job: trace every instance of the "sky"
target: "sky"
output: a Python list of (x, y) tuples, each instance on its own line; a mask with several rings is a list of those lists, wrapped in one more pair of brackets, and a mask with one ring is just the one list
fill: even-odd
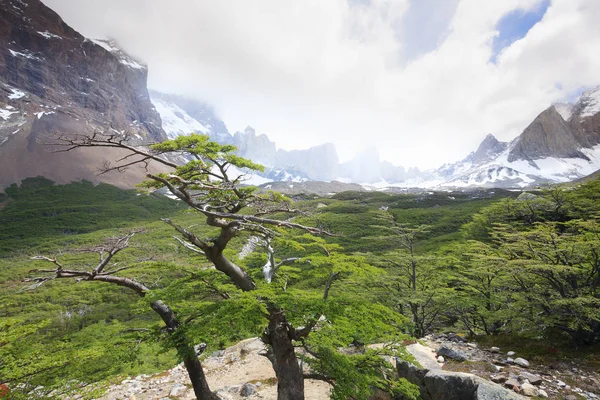
[(61, 15), (65, 21), (86, 36), (96, 38), (114, 37), (127, 52), (149, 64), (149, 87), (165, 92), (188, 95), (212, 105), (232, 133), (250, 125), (285, 149), (299, 149), (328, 142), (335, 142), (341, 161), (348, 160), (363, 149), (375, 145), (382, 159), (407, 167), (431, 168), (461, 159), (476, 148), (489, 132), (505, 142), (514, 138), (542, 111), (554, 102), (572, 100), (582, 89), (600, 85), (600, 0), (168, 0), (42, 0)]

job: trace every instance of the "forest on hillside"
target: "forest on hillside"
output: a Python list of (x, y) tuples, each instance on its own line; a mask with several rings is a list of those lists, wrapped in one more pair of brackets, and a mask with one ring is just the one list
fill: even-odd
[[(400, 194), (377, 192), (346, 192), (324, 197), (306, 194), (289, 197), (247, 186), (227, 174), (228, 165), (256, 170), (262, 167), (232, 154), (233, 148), (208, 142), (205, 136), (193, 135), (154, 145), (157, 152), (185, 151), (198, 157), (176, 169), (176, 174), (152, 176), (138, 191), (80, 182), (61, 186), (43, 178), (31, 178), (0, 193), (0, 382), (10, 388), (11, 398), (54, 398), (76, 391), (91, 399), (119, 377), (158, 372), (184, 361), (189, 372), (206, 355), (249, 337), (260, 337), (273, 348), (272, 360), (279, 381), (297, 385), (297, 370), (285, 370), (282, 360), (302, 350), (314, 377), (332, 383), (332, 399), (367, 398), (375, 387), (403, 398), (419, 398), (415, 386), (402, 379), (395, 379), (382, 354), (410, 359), (402, 345), (433, 332), (455, 331), (464, 336), (509, 341), (532, 358), (575, 356), (592, 367), (599, 367), (600, 311), (600, 180), (573, 186), (554, 186), (520, 193), (502, 190)], [(389, 343), (383, 350), (367, 349), (357, 354), (338, 350), (375, 343)], [(164, 189), (180, 195), (177, 201), (163, 195)], [(567, 351), (549, 354), (549, 345)], [(198, 359), (197, 345), (206, 344)], [(285, 327), (285, 341), (278, 336)]]

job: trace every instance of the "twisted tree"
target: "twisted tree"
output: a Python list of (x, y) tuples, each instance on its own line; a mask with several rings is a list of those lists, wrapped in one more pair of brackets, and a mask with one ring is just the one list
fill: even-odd
[[(329, 235), (327, 231), (295, 222), (293, 217), (303, 212), (293, 208), (290, 200), (281, 194), (272, 192), (264, 194), (257, 193), (257, 188), (243, 185), (245, 177), (244, 170), (263, 171), (262, 166), (234, 154), (235, 147), (210, 141), (208, 136), (192, 134), (152, 145), (148, 148), (132, 145), (126, 136), (97, 132), (88, 136), (69, 136), (57, 135), (51, 144), (59, 147), (58, 152), (72, 151), (84, 147), (111, 147), (128, 151), (128, 155), (118, 160), (116, 165), (105, 163), (101, 172), (122, 171), (135, 165), (143, 165), (147, 168), (153, 162), (171, 171), (164, 173), (147, 173), (147, 180), (140, 185), (150, 190), (165, 189), (171, 194), (205, 217), (206, 225), (217, 228), (218, 235), (208, 238), (202, 238), (195, 234), (192, 229), (181, 226), (168, 219), (162, 220), (173, 227), (181, 236), (176, 239), (190, 250), (203, 255), (219, 271), (226, 275), (241, 291), (254, 291), (257, 285), (247, 272), (223, 253), (233, 238), (247, 232), (267, 240), (278, 235), (280, 228), (297, 229), (318, 235)], [(313, 317), (304, 327), (296, 328), (286, 320), (284, 310), (273, 304), (268, 304), (268, 325), (262, 337), (264, 342), (270, 346), (270, 356), (278, 381), (278, 400), (304, 400), (304, 377), (299, 365), (293, 342), (307, 337), (318, 321), (320, 315)], [(275, 273), (278, 265), (271, 256), (271, 267)]]

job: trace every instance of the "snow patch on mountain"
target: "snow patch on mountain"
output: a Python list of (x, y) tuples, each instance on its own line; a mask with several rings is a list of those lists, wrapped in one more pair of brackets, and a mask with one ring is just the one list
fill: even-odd
[(92, 42), (106, 50), (114, 54), (118, 57), (120, 63), (134, 69), (142, 70), (146, 70), (148, 68), (146, 66), (136, 60), (128, 54), (124, 52), (115, 40), (111, 39), (84, 39)]
[(589, 117), (594, 115), (600, 112), (600, 86), (597, 86), (596, 88), (586, 91), (582, 95), (580, 101), (584, 107), (580, 115), (583, 118)]
[(10, 89), (12, 93), (8, 95), (8, 99), (14, 100), (19, 99), (25, 96), (26, 96), (25, 92), (15, 88), (10, 88)]
[(151, 97), (151, 100), (156, 110), (160, 115), (162, 122), (162, 126), (167, 135), (171, 140), (181, 135), (189, 135), (191, 132), (204, 134), (208, 133), (208, 128), (203, 125), (174, 103), (161, 99), (162, 98)]

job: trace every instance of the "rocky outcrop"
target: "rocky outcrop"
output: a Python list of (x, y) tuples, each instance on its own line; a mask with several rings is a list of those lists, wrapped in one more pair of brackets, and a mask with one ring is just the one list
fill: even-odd
[(398, 358), (396, 361), (399, 377), (406, 379), (419, 387), (423, 400), (480, 400), (523, 399), (525, 398), (500, 386), (471, 374), (438, 370), (433, 370), (421, 369), (412, 364)]
[(589, 158), (580, 151), (581, 145), (576, 138), (569, 125), (558, 112), (554, 106), (552, 106), (540, 114), (523, 132), (516, 141), (508, 157), (508, 161), (523, 160), (534, 160), (548, 157), (561, 158), (578, 158), (587, 159)]
[[(70, 27), (54, 12), (38, 0), (5, 0), (0, 3), (0, 187), (40, 173), (57, 182), (62, 183), (82, 178), (97, 182), (102, 181), (128, 186), (117, 175), (98, 177), (97, 172), (105, 161), (114, 161), (121, 153), (109, 151), (54, 154), (41, 144), (43, 136), (49, 136), (59, 131), (66, 134), (91, 132), (95, 130), (110, 131), (120, 135), (127, 133), (139, 144), (164, 140), (165, 136), (158, 113), (153, 109), (146, 87), (148, 69), (121, 50), (114, 41), (99, 41), (87, 39)], [(123, 180), (133, 180), (131, 174), (143, 175), (130, 169)]]

